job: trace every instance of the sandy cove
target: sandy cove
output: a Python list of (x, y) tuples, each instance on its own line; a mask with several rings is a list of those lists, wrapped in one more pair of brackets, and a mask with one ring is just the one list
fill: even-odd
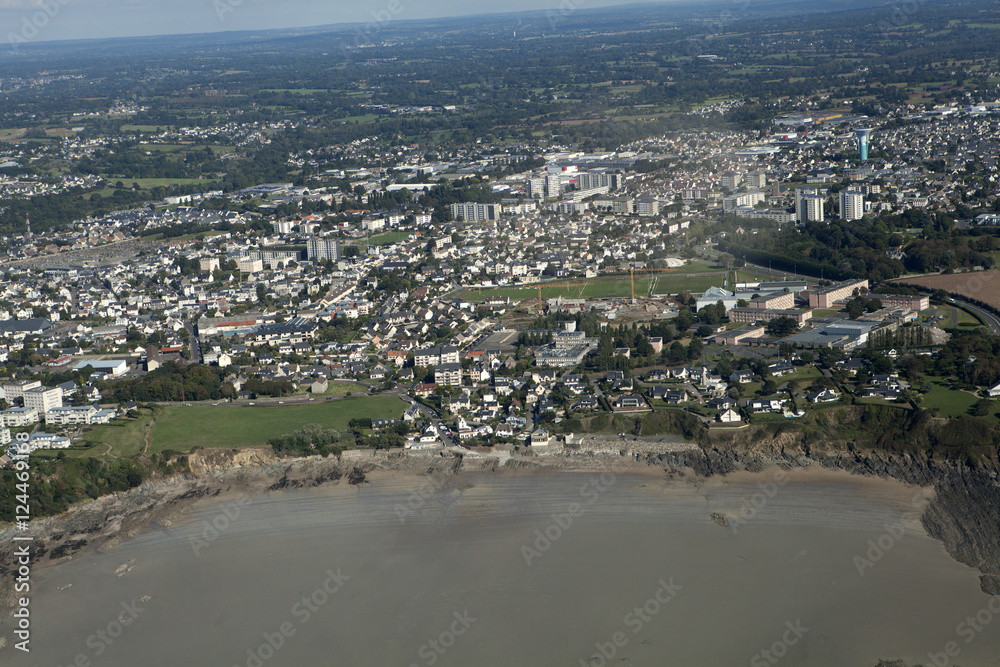
[[(913, 513), (928, 534), (942, 542), (954, 559), (980, 570), (983, 591), (993, 594), (1000, 592), (1000, 518), (1000, 484), (994, 471), (875, 454), (859, 454), (704, 450), (693, 444), (605, 440), (543, 455), (503, 449), (495, 454), (475, 453), (464, 457), (435, 453), (347, 451), (339, 459), (318, 457), (277, 459), (269, 448), (230, 450), (202, 450), (190, 456), (191, 474), (148, 482), (135, 489), (79, 504), (61, 515), (32, 521), (29, 531), (16, 534), (31, 536), (33, 569), (52, 566), (94, 551), (106, 552), (155, 525), (168, 528), (184, 519), (198, 501), (233, 499), (286, 489), (347, 486), (372, 482), (394, 486), (418, 488), (474, 472), (501, 475), (592, 473), (597, 470), (683, 483), (670, 486), (670, 493), (690, 493), (736, 481), (778, 465), (789, 480), (824, 482), (850, 481), (871, 496)], [(0, 573), (4, 574), (3, 607), (9, 610), (12, 597), (13, 527), (0, 531)], [(724, 508), (706, 514), (705, 520), (727, 525), (740, 520), (746, 508)]]

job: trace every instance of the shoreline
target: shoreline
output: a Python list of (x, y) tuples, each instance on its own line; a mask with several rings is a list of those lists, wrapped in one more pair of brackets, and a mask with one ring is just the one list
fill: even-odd
[[(511, 452), (460, 457), (444, 453), (421, 453), (348, 450), (339, 458), (318, 457), (277, 459), (269, 449), (201, 450), (191, 456), (191, 474), (146, 483), (133, 490), (78, 504), (63, 514), (33, 521), (29, 530), (33, 570), (52, 567), (89, 554), (107, 552), (157, 526), (168, 528), (183, 521), (198, 501), (260, 495), (269, 491), (367, 483), (367, 477), (389, 480), (399, 475), (460, 480), (463, 474), (479, 473), (503, 475), (610, 472), (695, 484), (720, 483), (777, 467), (784, 471), (835, 474), (840, 471), (862, 479), (894, 480), (921, 489), (912, 495), (917, 517), (928, 535), (942, 544), (953, 559), (979, 571), (982, 592), (1000, 595), (1000, 482), (995, 471), (873, 453), (867, 455), (833, 452), (706, 450), (693, 444), (663, 443), (660, 451), (649, 443), (622, 441), (619, 448), (604, 442), (595, 450), (580, 448), (543, 454)], [(0, 575), (12, 573), (14, 527), (0, 530)], [(13, 608), (14, 594), (12, 578), (5, 575), (0, 600), (4, 620)], [(724, 526), (740, 517), (715, 512), (705, 518)]]

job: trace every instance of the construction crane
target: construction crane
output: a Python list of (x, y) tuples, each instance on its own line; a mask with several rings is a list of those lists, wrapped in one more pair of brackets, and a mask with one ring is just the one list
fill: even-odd
[[(665, 268), (649, 267), (645, 267), (638, 270), (642, 272), (668, 272), (682, 274), (681, 267)], [(631, 299), (634, 304), (636, 298), (635, 293), (634, 274), (636, 269), (633, 267), (629, 268), (631, 288)]]

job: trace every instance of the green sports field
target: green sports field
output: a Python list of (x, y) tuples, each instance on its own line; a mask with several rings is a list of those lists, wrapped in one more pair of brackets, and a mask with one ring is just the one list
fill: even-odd
[(153, 426), (151, 451), (173, 450), (188, 451), (195, 447), (236, 447), (266, 444), (269, 439), (292, 432), (309, 423), (319, 424), (325, 428), (344, 430), (352, 418), (399, 418), (406, 407), (395, 395), (353, 398), (335, 401), (319, 401), (310, 404), (286, 406), (235, 406), (223, 404), (216, 406), (166, 407)]
[[(151, 428), (149, 452), (172, 450), (186, 452), (196, 447), (240, 447), (266, 444), (269, 439), (295, 431), (305, 424), (315, 423), (327, 428), (345, 430), (350, 420), (358, 417), (379, 418), (399, 418), (406, 406), (397, 396), (364, 396), (332, 401), (321, 400), (301, 405), (277, 405), (261, 406), (233, 405), (222, 402), (218, 405), (171, 406), (160, 409)], [(154, 418), (150, 411), (144, 410), (138, 419), (119, 419), (110, 424), (97, 426), (86, 431), (83, 439), (95, 444), (88, 448), (67, 450), (67, 456), (101, 456), (124, 457), (140, 454), (144, 450), (147, 427)]]

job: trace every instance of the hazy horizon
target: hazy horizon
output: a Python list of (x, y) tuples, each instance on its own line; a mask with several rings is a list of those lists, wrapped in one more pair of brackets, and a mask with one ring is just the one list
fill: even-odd
[[(512, 0), (500, 6), (486, 2), (461, 2), (457, 0), (433, 0), (429, 3), (412, 0), (370, 0), (360, 3), (337, 0), (331, 3), (317, 3), (304, 0), (288, 0), (278, 3), (267, 0), (176, 0), (168, 6), (144, 0), (0, 0), (0, 37), (6, 44), (78, 40), (161, 36), (283, 29), (307, 29), (325, 25), (374, 23), (383, 29), (394, 21), (468, 17), (496, 13), (508, 14), (523, 11), (561, 12), (637, 4), (636, 0), (546, 0), (540, 5), (530, 0)], [(661, 0), (653, 5), (684, 0)]]

